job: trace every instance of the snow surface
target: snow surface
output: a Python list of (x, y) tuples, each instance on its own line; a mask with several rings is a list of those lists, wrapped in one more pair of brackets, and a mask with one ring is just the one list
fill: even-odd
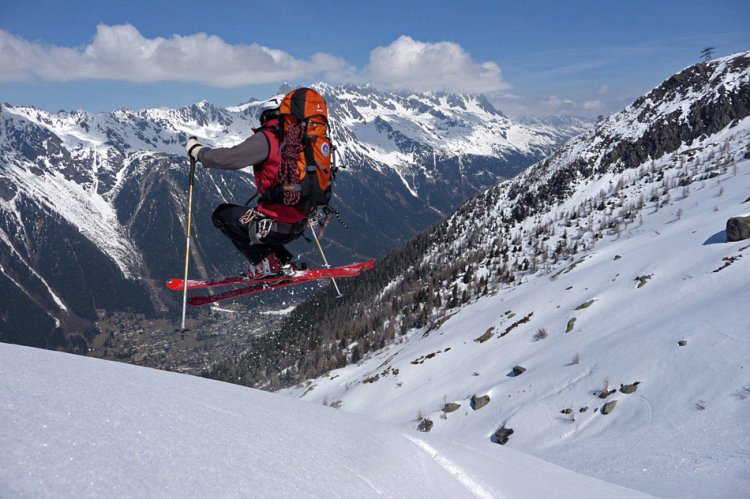
[(191, 376), (0, 343), (0, 492), (3, 497), (323, 497), (327, 498), (392, 497), (488, 498), (493, 497), (592, 497), (625, 498), (646, 497), (640, 493), (587, 477), (491, 443), (468, 446), (430, 435), (398, 430), (342, 411), (289, 399), (283, 396)]
[[(750, 117), (721, 132), (638, 168), (582, 180), (571, 198), (514, 228), (512, 233), (532, 233), (535, 225), (553, 221), (554, 232), (544, 244), (553, 248), (565, 230), (585, 248), (576, 256), (523, 276), (522, 281), (432, 319), (430, 327), (411, 331), (391, 345), (359, 362), (282, 392), (289, 395), (373, 418), (405, 432), (415, 428), (418, 413), (435, 423), (430, 432), (472, 445), (488, 442), (501, 425), (515, 430), (506, 446), (602, 479), (663, 497), (750, 498), (750, 322), (746, 316), (750, 295), (750, 241), (726, 242), (725, 220), (750, 212), (750, 161), (742, 159), (750, 140)], [(603, 219), (617, 217), (617, 208), (607, 208), (566, 228), (563, 215), (596, 198), (627, 206), (643, 195), (647, 202), (634, 221), (620, 225), (621, 231), (604, 230), (601, 239), (592, 236)], [(477, 247), (491, 248), (498, 231), (480, 225)], [(660, 208), (648, 200), (651, 191), (663, 189), (668, 184), (671, 200)], [(457, 239), (473, 236), (458, 211), (451, 219)], [(490, 395), (490, 404), (476, 411), (469, 407), (474, 395)], [(605, 402), (617, 400), (614, 412), (603, 416), (600, 411)], [(538, 172), (532, 169), (518, 177), (531, 185)], [(636, 393), (623, 394), (618, 387), (638, 382)], [(501, 202), (487, 219), (489, 225), (507, 206)], [(442, 407), (451, 401), (462, 405), (456, 412), (444, 413)], [(616, 391), (603, 401), (598, 396), (605, 384)], [(517, 364), (528, 370), (517, 377), (510, 373)], [(430, 248), (423, 263), (428, 264), (432, 254), (446, 248)], [(491, 338), (482, 343), (476, 340), (491, 329)], [(694, 179), (687, 188), (677, 184), (684, 178)], [(533, 337), (543, 328), (548, 334), (544, 340)], [(576, 318), (572, 331), (565, 333), (570, 320)], [(642, 287), (637, 286), (642, 276), (650, 276)]]

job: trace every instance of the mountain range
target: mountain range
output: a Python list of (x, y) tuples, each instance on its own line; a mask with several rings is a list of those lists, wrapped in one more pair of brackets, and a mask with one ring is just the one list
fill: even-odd
[[(223, 109), (204, 101), (181, 109), (118, 110), (96, 114), (79, 111), (50, 113), (33, 107), (4, 104), (0, 107), (0, 285), (4, 299), (0, 305), (0, 341), (85, 352), (96, 318), (111, 311), (130, 311), (153, 315), (173, 314), (179, 305), (175, 297), (164, 292), (163, 281), (181, 270), (185, 244), (187, 161), (183, 146), (187, 135), (197, 135), (207, 146), (232, 146), (253, 133), (262, 101), (255, 98), (245, 104)], [(586, 127), (586, 121), (569, 121), (563, 126), (517, 124), (495, 109), (481, 96), (442, 94), (395, 94), (357, 86), (334, 87), (322, 83), (316, 85), (328, 101), (341, 171), (337, 179), (334, 204), (340, 211), (345, 225), (333, 224), (324, 242), (331, 261), (343, 263), (363, 257), (380, 256), (449, 212), (470, 195), (522, 170)], [(244, 172), (218, 172), (199, 169), (196, 180), (191, 268), (200, 277), (242, 270), (242, 259), (210, 222), (210, 212), (221, 202), (245, 203), (254, 193), (251, 176)], [(314, 264), (317, 260), (310, 247), (301, 242), (292, 249)]]

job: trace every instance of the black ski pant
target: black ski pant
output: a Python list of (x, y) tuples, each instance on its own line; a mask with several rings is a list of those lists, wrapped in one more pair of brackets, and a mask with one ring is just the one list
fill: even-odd
[(262, 261), (272, 250), (283, 265), (292, 260), (293, 256), (283, 245), (298, 238), (304, 231), (305, 221), (292, 224), (275, 221), (251, 208), (244, 206), (227, 203), (223, 203), (216, 208), (212, 215), (212, 221), (215, 227), (219, 228), (232, 242), (251, 264), (256, 265)]

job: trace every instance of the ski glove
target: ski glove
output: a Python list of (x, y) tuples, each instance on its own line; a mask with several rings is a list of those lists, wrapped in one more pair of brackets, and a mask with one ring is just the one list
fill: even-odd
[(200, 151), (204, 146), (198, 142), (197, 138), (193, 136), (189, 138), (186, 144), (186, 148), (188, 155), (197, 161), (198, 159), (198, 155)]

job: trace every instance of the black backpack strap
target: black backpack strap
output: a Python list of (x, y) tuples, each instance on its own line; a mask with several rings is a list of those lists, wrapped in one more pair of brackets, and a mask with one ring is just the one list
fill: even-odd
[(257, 192), (250, 198), (246, 201), (245, 206), (249, 206), (249, 205), (255, 198), (259, 196), (260, 192), (259, 191), (255, 191)]

